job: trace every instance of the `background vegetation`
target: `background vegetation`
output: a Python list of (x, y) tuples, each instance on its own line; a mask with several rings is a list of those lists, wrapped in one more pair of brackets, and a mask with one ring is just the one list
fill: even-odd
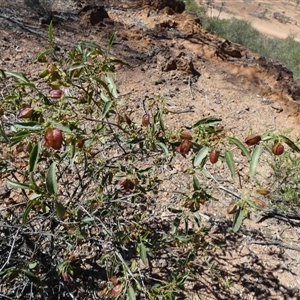
[(278, 38), (271, 38), (264, 35), (254, 28), (252, 27), (250, 22), (233, 18), (227, 20), (214, 17), (212, 18), (207, 15), (207, 7), (204, 6), (200, 7), (196, 4), (194, 0), (185, 0), (186, 5), (186, 9), (195, 12), (199, 15), (201, 22), (205, 29), (233, 42), (241, 44), (253, 51), (269, 59), (280, 62), (293, 72), (295, 81), (300, 83), (300, 43), (294, 40), (294, 36), (291, 35), (284, 39)]

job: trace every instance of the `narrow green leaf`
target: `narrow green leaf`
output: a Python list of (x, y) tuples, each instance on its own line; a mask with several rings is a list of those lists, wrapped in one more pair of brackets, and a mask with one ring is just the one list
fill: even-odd
[(86, 217), (82, 219), (81, 222), (86, 224), (90, 224), (91, 225), (94, 221), (95, 219), (91, 217)]
[(53, 53), (53, 49), (47, 49), (45, 50), (44, 50), (38, 53), (37, 57), (36, 58), (37, 61), (40, 61), (42, 58), (51, 53)]
[(102, 49), (101, 46), (96, 43), (88, 41), (82, 41), (81, 44), (87, 46), (85, 47), (93, 48), (99, 50), (101, 50), (101, 54), (102, 53)]
[(51, 21), (48, 28), (48, 38), (50, 43), (53, 43), (54, 39), (53, 41), (53, 26), (52, 21)]
[(244, 217), (245, 213), (244, 215), (244, 210), (240, 207), (239, 207), (235, 215), (233, 222), (233, 226), (232, 228), (234, 232), (237, 232), (240, 228), (242, 224)]
[(47, 191), (51, 194), (56, 194), (58, 189), (58, 185), (56, 175), (56, 164), (57, 163), (53, 162), (50, 167), (47, 173), (46, 178), (46, 185)]
[(201, 190), (203, 189), (198, 179), (194, 174), (193, 177), (193, 184), (194, 190)]
[(279, 138), (285, 142), (291, 149), (299, 153), (300, 151), (300, 150), (293, 141), (286, 137), (287, 136), (279, 135)]
[(156, 145), (160, 147), (162, 149), (166, 156), (168, 156), (169, 153), (167, 147), (164, 143), (160, 142), (156, 143)]
[(106, 80), (108, 83), (109, 90), (112, 95), (113, 95), (113, 97), (117, 98), (118, 96), (117, 88), (115, 83), (113, 79), (109, 76), (106, 76)]
[(35, 191), (39, 188), (38, 187), (37, 185), (34, 177), (34, 173), (32, 172), (30, 172), (29, 175), (31, 189)]
[(231, 137), (228, 138), (228, 139), (230, 143), (234, 144), (242, 151), (249, 161), (250, 161), (251, 157), (251, 155), (249, 151), (245, 145), (239, 140), (235, 138)]
[(33, 283), (37, 285), (41, 285), (41, 282), (39, 278), (31, 272), (27, 270), (23, 270), (25, 276)]
[(114, 42), (116, 38), (117, 32), (114, 32), (111, 36), (108, 43), (108, 53), (110, 51)]
[(105, 118), (108, 114), (113, 104), (113, 101), (108, 101), (107, 103), (106, 101), (102, 114), (102, 118)]
[(145, 245), (141, 242), (139, 246), (139, 251), (141, 259), (145, 266), (148, 266), (147, 251)]
[(34, 200), (39, 198), (43, 195), (41, 194), (39, 194), (35, 193), (31, 195), (29, 199), (30, 200)]
[(17, 129), (26, 129), (34, 131), (37, 131), (42, 129), (42, 125), (38, 122), (31, 121), (29, 122), (16, 122), (14, 123), (14, 127)]
[(4, 130), (4, 128), (0, 119), (0, 134), (3, 138), (6, 143), (9, 143), (9, 139), (6, 134)]
[(41, 150), (41, 142), (39, 142), (35, 144), (35, 145), (32, 149), (30, 153), (29, 162), (29, 172), (33, 172), (36, 167), (37, 163), (38, 163), (39, 157)]
[(136, 300), (136, 296), (134, 290), (131, 285), (130, 285), (127, 290), (128, 295), (130, 300)]
[(28, 201), (28, 202), (25, 209), (23, 214), (22, 217), (22, 223), (25, 224), (27, 223), (27, 221), (29, 213), (33, 206), (34, 202), (32, 201)]
[(32, 189), (32, 186), (30, 185), (17, 182), (9, 180), (8, 178), (7, 181), (8, 185), (12, 188), (28, 189)]
[(76, 70), (81, 69), (87, 66), (85, 65), (87, 64), (75, 64), (73, 65), (69, 68), (69, 70), (70, 72)]
[(260, 157), (262, 151), (262, 147), (261, 145), (257, 145), (254, 150), (251, 157), (250, 166), (250, 175), (253, 176), (256, 174), (257, 164), (258, 166), (258, 161)]
[(225, 160), (229, 169), (231, 173), (232, 178), (234, 179), (236, 174), (235, 173), (235, 164), (233, 156), (231, 151), (226, 150), (225, 153)]
[(193, 165), (194, 167), (198, 167), (207, 156), (209, 151), (209, 148), (205, 146), (206, 147), (202, 147), (201, 149), (195, 157), (194, 160)]
[(30, 81), (24, 74), (11, 71), (7, 71), (6, 69), (5, 74), (11, 76), (20, 81), (27, 84), (33, 84), (31, 85), (35, 86), (34, 84), (30, 82)]
[(207, 117), (209, 118), (205, 118), (198, 121), (191, 127), (193, 128), (200, 127), (205, 125), (206, 126), (212, 126), (216, 125), (221, 121), (223, 120), (218, 118), (212, 117)]
[(66, 210), (62, 203), (61, 203), (57, 201), (55, 201), (55, 209), (58, 217), (61, 219), (64, 217)]
[(184, 212), (182, 210), (170, 207), (167, 209), (171, 212), (176, 214)]

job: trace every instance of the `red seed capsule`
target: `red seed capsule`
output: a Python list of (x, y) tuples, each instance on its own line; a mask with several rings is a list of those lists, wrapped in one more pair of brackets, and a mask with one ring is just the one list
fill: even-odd
[(259, 143), (261, 140), (261, 136), (256, 134), (252, 134), (254, 135), (249, 136), (245, 139), (245, 143), (249, 146), (255, 145)]
[(273, 154), (278, 156), (282, 154), (283, 154), (284, 150), (284, 146), (280, 143), (277, 143), (273, 145), (272, 150)]
[(186, 139), (182, 141), (180, 145), (176, 148), (176, 151), (181, 154), (184, 155), (188, 153), (192, 146), (192, 142), (189, 140)]
[(18, 115), (18, 119), (19, 118), (23, 119), (21, 118), (27, 119), (25, 118), (30, 118), (33, 112), (33, 108), (29, 107), (24, 108)]
[(180, 135), (181, 138), (187, 140), (192, 140), (192, 135), (188, 132), (181, 132)]
[(44, 146), (47, 147), (52, 148), (56, 150), (58, 150), (61, 148), (62, 144), (63, 137), (62, 132), (60, 129), (54, 128), (47, 128), (44, 137), (45, 141)]
[(49, 93), (50, 98), (56, 99), (60, 98), (63, 94), (63, 91), (59, 89), (53, 89), (55, 90), (51, 90)]
[(147, 126), (150, 124), (150, 118), (148, 114), (144, 114), (142, 118), (142, 125), (146, 127)]
[(209, 159), (212, 164), (213, 164), (217, 163), (219, 156), (220, 152), (214, 149), (212, 149), (209, 154)]
[(266, 207), (266, 203), (263, 201), (259, 199), (254, 199), (253, 202), (255, 205), (261, 209), (267, 208)]

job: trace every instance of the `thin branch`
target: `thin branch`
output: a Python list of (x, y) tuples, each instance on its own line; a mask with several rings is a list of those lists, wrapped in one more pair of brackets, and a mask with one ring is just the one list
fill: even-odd
[(8, 256), (5, 263), (3, 265), (0, 270), (0, 272), (4, 269), (6, 265), (8, 265), (13, 251), (16, 240), (16, 238), (20, 230), (20, 228), (18, 228), (13, 238), (13, 240)]

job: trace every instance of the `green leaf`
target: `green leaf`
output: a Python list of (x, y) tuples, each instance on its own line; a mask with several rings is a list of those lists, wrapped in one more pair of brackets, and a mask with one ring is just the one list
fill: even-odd
[(202, 147), (201, 149), (195, 157), (194, 160), (193, 165), (194, 167), (198, 167), (207, 156), (209, 151), (209, 148), (205, 146), (206, 147)]
[(101, 51), (102, 54), (102, 50), (101, 46), (96, 43), (88, 41), (82, 41), (81, 44), (86, 46), (87, 47), (93, 48)]
[(102, 118), (105, 118), (108, 114), (109, 113), (111, 108), (113, 104), (113, 101), (108, 101), (107, 103), (106, 101), (102, 114)]
[(41, 282), (39, 278), (31, 272), (27, 270), (23, 270), (24, 275), (33, 283), (37, 285), (41, 285)]
[(233, 226), (232, 228), (234, 232), (237, 232), (240, 228), (244, 218), (245, 214), (244, 215), (244, 210), (240, 207), (239, 207), (235, 215), (233, 222)]
[(253, 176), (256, 174), (257, 164), (258, 166), (258, 161), (260, 157), (262, 151), (262, 147), (261, 145), (257, 145), (254, 150), (251, 157), (250, 166), (250, 175)]
[(12, 188), (16, 188), (17, 190), (17, 188), (24, 189), (31, 189), (32, 191), (32, 186), (30, 185), (17, 182), (9, 180), (8, 178), (7, 181), (8, 185)]
[(127, 290), (127, 294), (128, 294), (130, 300), (136, 300), (136, 296), (134, 290), (131, 285), (130, 285)]
[(29, 199), (30, 200), (34, 200), (39, 198), (43, 195), (41, 194), (39, 194), (35, 193), (31, 195)]
[(14, 123), (14, 127), (17, 129), (26, 129), (34, 131), (37, 131), (42, 129), (42, 125), (38, 122), (30, 121), (28, 122), (16, 122)]
[(293, 150), (299, 153), (300, 151), (300, 149), (296, 146), (294, 142), (285, 136), (281, 135), (279, 135), (279, 138), (283, 141)]
[(38, 163), (39, 157), (41, 150), (41, 142), (39, 142), (35, 144), (35, 145), (32, 149), (30, 153), (29, 162), (29, 172), (33, 172), (36, 167), (37, 163)]
[(33, 171), (32, 173), (31, 171), (29, 174), (30, 183), (30, 187), (31, 185), (32, 190), (36, 191), (38, 188), (38, 187), (35, 180), (34, 175)]
[(69, 69), (70, 72), (76, 70), (81, 69), (86, 67), (86, 64), (76, 64), (72, 65)]
[(108, 43), (108, 48), (107, 46), (108, 49), (108, 53), (110, 51), (114, 42), (116, 38), (117, 32), (114, 32), (111, 36)]
[(53, 53), (53, 49), (47, 49), (45, 50), (44, 50), (38, 53), (37, 57), (36, 58), (37, 61), (39, 61), (44, 57), (49, 54)]
[(34, 201), (28, 201), (26, 207), (22, 216), (22, 223), (25, 224), (27, 223), (28, 216), (30, 211), (32, 208), (34, 204)]
[(37, 266), (38, 265), (37, 262), (30, 262), (32, 263), (28, 263), (29, 270), (30, 269), (35, 269)]
[(62, 203), (61, 203), (57, 201), (55, 201), (55, 209), (58, 217), (61, 219), (64, 217), (66, 210)]
[(141, 259), (145, 266), (148, 266), (147, 251), (145, 245), (141, 242), (139, 245), (139, 251)]
[(235, 171), (236, 171), (235, 168), (235, 164), (232, 153), (231, 151), (226, 150), (225, 153), (225, 160), (229, 169), (231, 173), (232, 178), (234, 179), (236, 174)]
[(81, 222), (86, 224), (90, 224), (91, 225), (94, 221), (95, 219), (91, 217), (86, 217), (82, 219)]
[(182, 210), (170, 207), (169, 206), (168, 210), (173, 213), (177, 214), (180, 213), (180, 215), (183, 211)]
[(200, 127), (205, 125), (206, 126), (214, 126), (216, 125), (221, 121), (223, 120), (218, 118), (212, 117), (207, 117), (209, 118), (205, 118), (200, 120), (193, 125), (192, 128)]
[(4, 128), (0, 119), (0, 134), (3, 138), (6, 143), (9, 143), (9, 139), (6, 134), (4, 130)]
[(198, 179), (194, 174), (193, 177), (193, 184), (194, 190), (201, 190), (203, 189)]
[(4, 71), (6, 75), (7, 75), (11, 76), (20, 81), (27, 84), (27, 85), (31, 85), (32, 87), (36, 87), (35, 86), (24, 74), (11, 71), (6, 71), (8, 70)]
[(58, 185), (56, 175), (56, 164), (57, 163), (53, 162), (50, 167), (47, 173), (46, 178), (46, 185), (47, 191), (51, 194), (56, 194), (58, 189)]
[(110, 92), (113, 96), (113, 97), (117, 98), (118, 96), (117, 88), (115, 83), (113, 79), (109, 76), (105, 76), (107, 77), (105, 78), (108, 83), (108, 87)]
[(162, 149), (166, 156), (168, 156), (169, 153), (167, 147), (164, 143), (160, 142), (156, 143), (156, 145)]
[(245, 145), (239, 140), (235, 138), (231, 137), (229, 137), (228, 140), (230, 143), (234, 144), (242, 151), (249, 161), (250, 161), (251, 157), (251, 155), (249, 151)]

